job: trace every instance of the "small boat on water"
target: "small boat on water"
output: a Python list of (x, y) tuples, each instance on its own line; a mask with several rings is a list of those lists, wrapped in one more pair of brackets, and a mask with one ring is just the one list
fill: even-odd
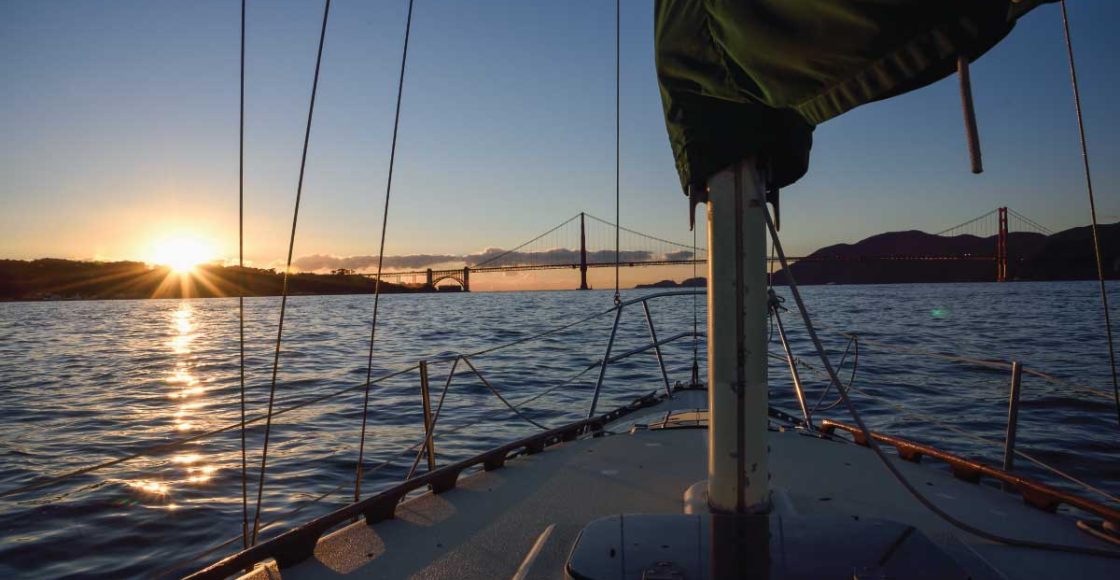
[[(518, 439), (452, 464), (436, 466), (432, 445), (444, 396), (432, 412), (425, 382), (425, 438), (408, 479), (264, 541), (252, 545), (193, 573), (190, 578), (552, 578), (669, 580), (710, 578), (983, 579), (1120, 577), (1120, 509), (1016, 474), (1008, 466), (987, 465), (919, 442), (868, 430), (817, 335), (793, 278), (789, 288), (821, 363), (817, 367), (851, 413), (851, 421), (815, 420), (800, 383), (801, 365), (790, 350), (781, 321), (783, 306), (766, 281), (767, 238), (785, 266), (778, 230), (779, 191), (807, 172), (813, 127), (857, 106), (917, 89), (956, 71), (960, 75), (973, 172), (982, 170), (968, 84), (968, 64), (1001, 40), (1041, 0), (823, 2), (662, 0), (656, 3), (656, 58), (666, 123), (689, 206), (708, 205), (707, 329), (658, 339), (647, 303), (678, 290), (615, 303), (615, 331), (624, 310), (645, 309), (652, 342), (637, 351), (613, 353), (614, 333), (598, 366), (599, 377), (587, 419)], [(703, 334), (708, 341), (706, 382), (696, 366), (690, 383), (671, 386), (667, 374), (656, 392), (604, 413), (596, 406), (609, 364), (637, 352), (656, 351), (671, 340)], [(772, 322), (779, 333), (790, 378), (802, 411), (798, 418), (769, 406), (769, 380), (767, 343)], [(484, 380), (468, 356), (456, 356), (448, 383), (460, 364)], [(1013, 391), (1020, 372), (1012, 365)], [(519, 411), (486, 383), (513, 412)]]

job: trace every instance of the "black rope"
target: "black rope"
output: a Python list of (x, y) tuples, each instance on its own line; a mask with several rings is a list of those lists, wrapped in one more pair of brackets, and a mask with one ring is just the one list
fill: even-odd
[(1120, 425), (1120, 383), (1118, 379), (1117, 368), (1107, 293), (1100, 244), (1093, 186), (1091, 176), (1080, 96), (1069, 24), (1068, 14), (1065, 0), (1060, 0), (1061, 11), (1075, 106), (1083, 164), (1091, 215), (1091, 229), (1107, 340), (1111, 374), (1118, 425)]
[(356, 502), (360, 500), (361, 481), (368, 413), (369, 394), (372, 374), (372, 364), (379, 307), (383, 261), (390, 203), (393, 172), (394, 167), (407, 56), (414, 2), (409, 0), (401, 62), (387, 179), (378, 257), (370, 338), (367, 360), (367, 372), (365, 386), (358, 460), (355, 470), (355, 481), (354, 498)]
[(614, 301), (617, 306), (621, 302), (620, 289), (620, 132), (620, 31), (620, 8), (621, 0), (616, 0), (616, 29), (615, 46), (616, 50), (615, 91), (616, 102), (615, 167), (616, 212), (615, 229), (615, 286)]
[(246, 0), (241, 1), (240, 57), (240, 101), (239, 124), (239, 272), (240, 279), (238, 287), (239, 307), (239, 351), (240, 389), (240, 437), (242, 472), (241, 476), (243, 518), (242, 525), (243, 547), (249, 548), (248, 515), (247, 469), (246, 432), (245, 428), (246, 412), (245, 381), (245, 326), (244, 305), (245, 287), (247, 280), (244, 268), (244, 160), (245, 58)]
[(288, 285), (294, 249), (294, 245), (308, 149), (326, 30), (330, 8), (330, 0), (325, 0), (323, 17), (304, 139), (303, 144), (292, 225), (287, 256), (287, 260), (283, 278), (281, 307), (274, 354), (267, 414), (262, 450), (261, 468), (259, 473), (258, 488), (252, 533), (250, 537), (250, 544), (255, 544), (258, 535), (267, 462), (267, 457), (272, 421), (272, 413), (275, 397), (277, 378), (288, 292)]

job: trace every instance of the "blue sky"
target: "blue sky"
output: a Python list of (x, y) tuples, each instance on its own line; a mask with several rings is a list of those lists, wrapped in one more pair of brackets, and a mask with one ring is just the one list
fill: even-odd
[[(236, 256), (239, 1), (4, 1), (0, 7), (0, 203), (0, 257), (143, 258), (151, 241), (167, 232), (185, 232), (212, 240), (221, 256)], [(514, 245), (582, 210), (608, 218), (614, 212), (614, 5), (604, 0), (540, 1), (417, 0), (402, 116), (387, 254), (464, 253)], [(973, 66), (973, 81), (986, 173), (969, 174), (955, 77), (891, 101), (868, 105), (817, 128), (809, 175), (783, 193), (784, 241), (792, 255), (898, 228), (937, 231), (1005, 204), (1056, 230), (1087, 223), (1088, 218), (1058, 6), (1049, 4), (1026, 17), (1007, 40)], [(363, 255), (376, 253), (406, 1), (334, 0), (329, 26), (295, 254)], [(322, 7), (321, 1), (249, 1), (247, 97), (247, 255), (256, 264), (272, 264), (285, 253)], [(688, 241), (686, 200), (680, 193), (661, 114), (652, 54), (652, 0), (622, 0), (622, 224), (671, 239)], [(1111, 29), (1120, 18), (1120, 3), (1109, 0), (1071, 0), (1070, 8), (1101, 219), (1120, 221), (1120, 122), (1113, 109), (1120, 95), (1120, 41)]]

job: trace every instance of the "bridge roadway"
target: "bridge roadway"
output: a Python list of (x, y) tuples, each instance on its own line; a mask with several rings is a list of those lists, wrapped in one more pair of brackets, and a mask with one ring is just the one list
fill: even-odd
[[(586, 262), (588, 263), (523, 264), (496, 266), (485, 266), (474, 268), (467, 266), (456, 269), (433, 269), (406, 271), (384, 272), (382, 278), (400, 281), (406, 278), (424, 277), (426, 286), (434, 286), (445, 280), (452, 280), (468, 292), (471, 274), (571, 269), (610, 268), (617, 266), (614, 262)], [(879, 256), (803, 256), (786, 258), (791, 262), (842, 262), (857, 263), (887, 261), (907, 261), (930, 262), (959, 261), (997, 261), (997, 256), (979, 256), (973, 255), (955, 256), (905, 255), (883, 255)], [(618, 267), (637, 267), (706, 264), (707, 260), (697, 259), (678, 260), (625, 261), (618, 263)], [(370, 278), (376, 278), (376, 274), (360, 274)]]

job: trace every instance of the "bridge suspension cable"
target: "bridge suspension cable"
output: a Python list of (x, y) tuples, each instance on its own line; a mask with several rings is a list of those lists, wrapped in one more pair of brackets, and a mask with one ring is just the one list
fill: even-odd
[(506, 257), (516, 253), (530, 245), (553, 233), (579, 218), (581, 214), (576, 214), (556, 226), (521, 244), (500, 254), (475, 263), (472, 268), (482, 267), (499, 261)]
[(998, 209), (993, 209), (993, 210), (972, 219), (940, 231), (933, 235), (942, 236), (950, 233), (954, 233), (954, 235), (958, 235), (969, 227), (977, 224), (988, 218), (997, 214)]
[(1047, 235), (1054, 234), (1051, 230), (1031, 219), (1014, 210), (1009, 208), (1008, 213), (1013, 217), (1021, 221), (1019, 229), (1030, 230)]
[[(629, 228), (618, 226), (615, 224), (591, 214), (586, 214), (587, 217), (599, 222), (611, 228), (617, 228), (623, 231), (644, 238), (676, 247), (684, 250), (693, 251), (692, 245), (675, 242), (640, 232)], [(700, 251), (707, 252), (707, 248), (699, 248)]]
[[(940, 236), (973, 235), (980, 237), (988, 237), (998, 234), (998, 215), (1001, 208), (997, 208), (979, 216), (933, 234)], [(1032, 232), (1047, 235), (1052, 235), (1053, 231), (1034, 220), (1010, 208), (1002, 208), (1006, 210), (1007, 215), (1015, 219), (1013, 230)]]

